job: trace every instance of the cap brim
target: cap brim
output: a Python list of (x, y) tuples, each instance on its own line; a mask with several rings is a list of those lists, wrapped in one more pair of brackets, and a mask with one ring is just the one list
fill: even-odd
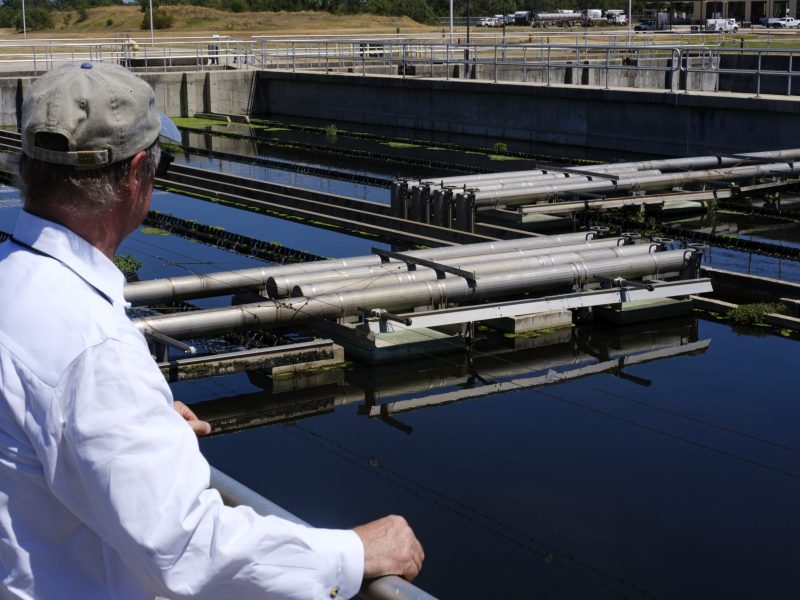
[(163, 113), (159, 112), (158, 114), (161, 125), (160, 135), (169, 139), (175, 142), (181, 142), (181, 134), (177, 127), (172, 120)]

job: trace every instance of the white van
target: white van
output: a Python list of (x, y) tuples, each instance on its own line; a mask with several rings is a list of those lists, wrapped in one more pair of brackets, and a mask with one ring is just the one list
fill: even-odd
[(739, 30), (739, 26), (735, 19), (707, 19), (705, 25), (705, 30), (715, 32), (736, 32)]

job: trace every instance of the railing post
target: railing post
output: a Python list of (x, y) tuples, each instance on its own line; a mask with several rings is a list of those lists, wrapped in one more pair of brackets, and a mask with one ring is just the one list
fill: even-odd
[(757, 84), (756, 97), (760, 96), (761, 71), (762, 56), (762, 52), (760, 51), (758, 52), (757, 71), (756, 75), (757, 77)]
[(791, 96), (792, 84), (793, 73), (792, 72), (793, 54), (791, 51), (789, 55), (788, 66), (788, 81), (787, 96)]
[(497, 44), (495, 44), (494, 49), (494, 82), (497, 83), (498, 79), (498, 48)]
[(547, 50), (546, 75), (546, 85), (550, 87), (550, 80), (551, 74), (550, 76), (551, 66), (551, 47), (548, 46)]
[(527, 83), (527, 47), (523, 47), (523, 81)]

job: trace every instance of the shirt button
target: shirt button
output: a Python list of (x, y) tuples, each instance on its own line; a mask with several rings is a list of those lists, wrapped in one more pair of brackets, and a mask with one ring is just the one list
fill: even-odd
[(335, 598), (339, 595), (339, 591), (338, 587), (333, 587), (329, 589), (329, 594), (330, 598)]

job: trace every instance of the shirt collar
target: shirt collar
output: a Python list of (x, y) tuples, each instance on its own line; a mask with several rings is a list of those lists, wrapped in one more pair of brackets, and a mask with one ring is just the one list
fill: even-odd
[(15, 239), (61, 262), (116, 305), (125, 306), (123, 291), (125, 277), (105, 255), (92, 245), (69, 229), (59, 224), (36, 216), (23, 210), (19, 214), (14, 233)]

